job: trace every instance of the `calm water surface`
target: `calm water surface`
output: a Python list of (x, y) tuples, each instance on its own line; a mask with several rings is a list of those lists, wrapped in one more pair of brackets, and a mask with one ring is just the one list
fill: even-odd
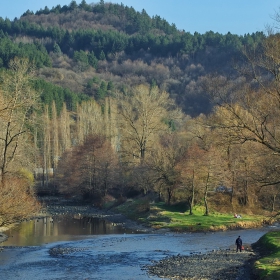
[(22, 223), (11, 230), (4, 232), (5, 234), (9, 236), (9, 239), (1, 244), (3, 246), (31, 246), (60, 241), (66, 241), (82, 239), (88, 237), (89, 235), (133, 233), (131, 230), (126, 230), (122, 227), (108, 221), (102, 219), (87, 217), (83, 217), (79, 215), (72, 216), (62, 215), (61, 216), (49, 217), (28, 221)]

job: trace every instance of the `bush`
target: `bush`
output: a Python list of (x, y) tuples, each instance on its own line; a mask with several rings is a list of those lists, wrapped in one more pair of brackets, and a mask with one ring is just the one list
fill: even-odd
[(40, 205), (34, 196), (30, 193), (29, 189), (29, 185), (26, 180), (14, 178), (16, 179), (10, 179), (10, 180), (4, 184), (5, 183), (0, 183), (0, 226), (5, 226), (10, 225), (14, 223), (19, 222), (34, 215), (34, 214), (40, 210)]

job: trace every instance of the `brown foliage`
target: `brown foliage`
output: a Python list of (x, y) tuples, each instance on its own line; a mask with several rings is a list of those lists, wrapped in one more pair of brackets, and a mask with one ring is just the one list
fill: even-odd
[(22, 220), (30, 217), (40, 210), (40, 205), (32, 193), (30, 193), (28, 184), (24, 179), (13, 178), (5, 183), (0, 183), (0, 226), (6, 226), (18, 222), (22, 221)]
[(162, 134), (160, 140), (154, 148), (151, 155), (148, 159), (148, 165), (154, 174), (154, 180), (155, 190), (159, 192), (164, 197), (169, 205), (173, 199), (176, 190), (180, 185), (180, 174), (176, 168), (176, 166), (180, 160), (185, 149), (185, 145), (180, 137), (177, 133)]
[(75, 147), (70, 151), (64, 154), (58, 166), (56, 177), (58, 179), (60, 192), (69, 195), (75, 195), (79, 194), (85, 196), (88, 198), (95, 198), (105, 196), (108, 190), (117, 183), (116, 175), (117, 159), (109, 141), (107, 141), (105, 137), (89, 135), (86, 139), (83, 144)]

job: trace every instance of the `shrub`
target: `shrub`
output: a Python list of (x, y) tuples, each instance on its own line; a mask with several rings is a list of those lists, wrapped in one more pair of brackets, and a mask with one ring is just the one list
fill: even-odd
[(29, 189), (29, 185), (26, 180), (15, 178), (16, 179), (11, 179), (5, 183), (0, 183), (0, 226), (6, 226), (14, 223), (19, 222), (34, 215), (34, 213), (38, 212), (40, 208), (40, 205), (34, 196), (30, 193)]

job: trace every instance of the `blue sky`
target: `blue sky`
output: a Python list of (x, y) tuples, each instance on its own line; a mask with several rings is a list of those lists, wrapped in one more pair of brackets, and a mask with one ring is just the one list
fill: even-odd
[[(242, 35), (259, 31), (264, 31), (267, 25), (272, 26), (275, 22), (272, 18), (275, 13), (279, 12), (280, 4), (280, 0), (119, 0), (106, 1), (104, 2), (121, 3), (134, 8), (138, 11), (145, 9), (149, 16), (158, 15), (165, 19), (170, 23), (174, 23), (178, 28), (192, 33), (197, 32), (203, 34), (209, 30), (223, 34), (230, 32), (234, 34)], [(59, 4), (62, 6), (70, 4), (71, 0), (14, 0), (10, 1), (4, 0), (0, 0), (1, 4), (0, 17), (4, 18), (8, 18), (12, 20), (16, 17), (20, 17), (28, 9), (34, 12), (46, 6), (51, 8)], [(87, 3), (99, 3), (99, 0), (94, 1), (90, 0), (86, 0)], [(79, 4), (82, 0), (75, 0)]]

